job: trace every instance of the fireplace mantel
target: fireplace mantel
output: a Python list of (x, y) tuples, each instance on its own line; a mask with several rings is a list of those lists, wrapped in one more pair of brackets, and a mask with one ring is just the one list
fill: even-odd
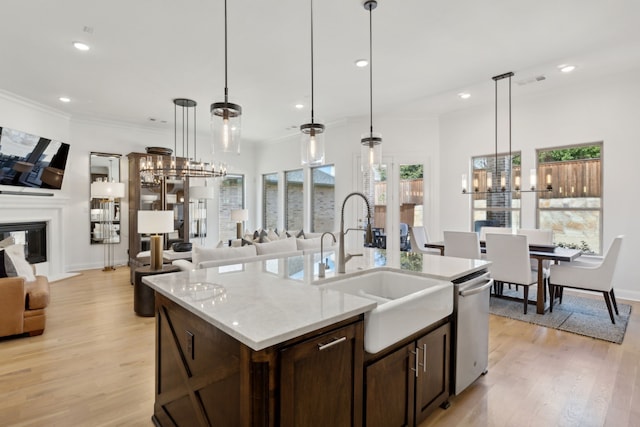
[(46, 275), (51, 282), (75, 275), (65, 272), (65, 254), (64, 239), (65, 233), (64, 214), (70, 200), (69, 198), (57, 195), (50, 197), (25, 195), (14, 195), (0, 194), (0, 222), (7, 223), (43, 221), (47, 222), (47, 262), (36, 264), (36, 274)]

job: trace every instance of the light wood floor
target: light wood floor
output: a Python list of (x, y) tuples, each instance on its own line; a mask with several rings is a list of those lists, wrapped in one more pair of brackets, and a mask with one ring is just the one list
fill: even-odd
[[(86, 271), (82, 275), (51, 284), (52, 301), (48, 311), (48, 324), (43, 336), (0, 341), (0, 426), (152, 426), (154, 374), (154, 319), (138, 317), (133, 313), (133, 288), (129, 283), (129, 269), (121, 266), (116, 272)], [(640, 426), (640, 303), (634, 303), (624, 344), (618, 345), (495, 316), (490, 318), (490, 372), (460, 395), (451, 399), (451, 407), (447, 410), (438, 409), (420, 426)]]

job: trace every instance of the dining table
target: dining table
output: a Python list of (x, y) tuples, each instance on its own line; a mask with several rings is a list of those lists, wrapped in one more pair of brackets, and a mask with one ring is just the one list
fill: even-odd
[[(553, 245), (529, 244), (529, 254), (531, 259), (536, 259), (538, 264), (537, 277), (537, 289), (536, 312), (539, 314), (544, 314), (548, 307), (545, 301), (544, 294), (545, 296), (543, 269), (544, 261), (548, 260), (555, 263), (564, 262), (570, 262), (581, 256), (582, 250), (561, 247)], [(439, 249), (442, 256), (444, 256), (445, 248), (444, 241), (436, 241), (423, 244), (425, 248)], [(482, 254), (486, 252), (485, 241), (480, 241), (481, 250)]]

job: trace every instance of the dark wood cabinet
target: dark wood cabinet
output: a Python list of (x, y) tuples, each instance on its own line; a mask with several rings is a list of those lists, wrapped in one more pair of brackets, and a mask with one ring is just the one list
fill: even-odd
[(365, 371), (365, 423), (367, 427), (382, 426), (386, 427), (415, 426), (425, 419), (436, 407), (448, 402), (449, 392), (450, 357), (450, 323), (445, 323), (408, 343), (390, 351), (366, 366)]
[[(134, 269), (148, 264), (148, 258), (137, 259), (138, 253), (149, 250), (149, 237), (138, 234), (138, 210), (170, 210), (174, 212), (174, 232), (165, 235), (163, 241), (164, 249), (169, 249), (172, 243), (181, 241), (188, 242), (190, 233), (189, 226), (189, 176), (183, 179), (166, 177), (155, 179), (146, 179), (140, 169), (141, 161), (146, 161), (149, 156), (155, 161), (161, 160), (163, 164), (170, 164), (172, 158), (168, 156), (150, 155), (143, 153), (128, 153), (128, 160), (129, 179), (128, 186), (128, 216), (129, 264), (131, 268), (131, 284), (135, 283), (133, 273)], [(180, 166), (187, 160), (178, 156), (176, 161)]]
[(362, 426), (362, 386), (363, 346), (361, 329), (363, 324), (358, 322), (280, 350), (280, 426)]
[(362, 372), (364, 352), (363, 345), (363, 315), (359, 315), (272, 347), (255, 351), (160, 294), (156, 294), (155, 302), (156, 322), (156, 388), (153, 421), (158, 426), (339, 426), (362, 426)]

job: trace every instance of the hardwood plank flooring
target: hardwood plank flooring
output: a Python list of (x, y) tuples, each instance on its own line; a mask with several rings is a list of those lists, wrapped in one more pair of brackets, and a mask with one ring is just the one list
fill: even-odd
[[(133, 310), (133, 288), (129, 283), (129, 269), (123, 266), (112, 273), (89, 269), (78, 276), (52, 284), (47, 326), (42, 336), (0, 340), (0, 426), (152, 426), (155, 350), (155, 319), (136, 316)], [(490, 349), (489, 372), (461, 394), (451, 398), (451, 407), (446, 410), (438, 409), (419, 426), (640, 426), (640, 303), (632, 302), (633, 309), (623, 345), (613, 344), (493, 315), (490, 319)]]

